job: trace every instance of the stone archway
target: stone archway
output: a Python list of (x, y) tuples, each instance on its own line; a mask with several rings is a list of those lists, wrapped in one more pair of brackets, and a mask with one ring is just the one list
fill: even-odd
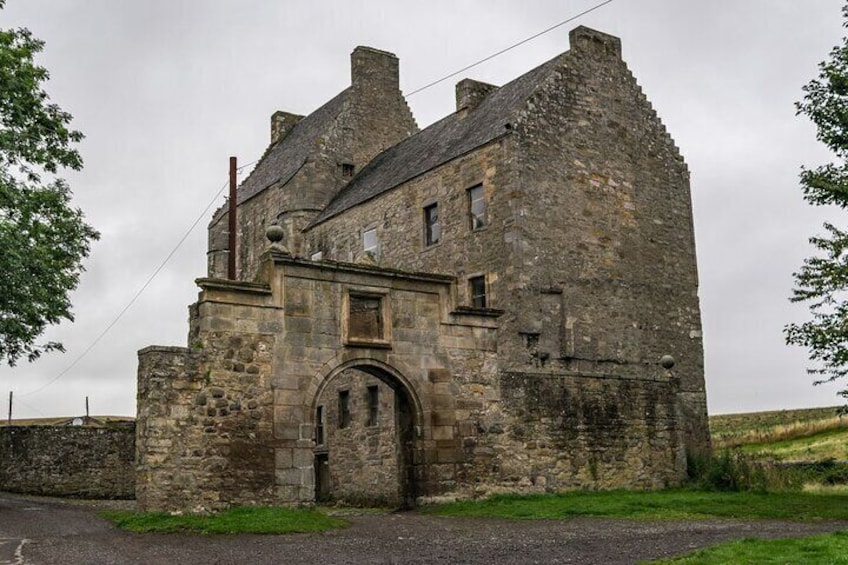
[(311, 411), (315, 427), (315, 497), (317, 501), (343, 501), (350, 504), (399, 506), (413, 506), (419, 493), (415, 462), (420, 460), (418, 444), (421, 418), (420, 404), (412, 388), (399, 372), (383, 363), (368, 358), (345, 362), (324, 378), (313, 396)]

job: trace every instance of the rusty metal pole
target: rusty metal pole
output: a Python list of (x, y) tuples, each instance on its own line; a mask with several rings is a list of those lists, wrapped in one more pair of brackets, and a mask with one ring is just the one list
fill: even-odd
[(236, 216), (237, 210), (237, 199), (236, 195), (237, 181), (237, 157), (231, 156), (229, 162), (229, 208), (228, 261), (228, 277), (231, 281), (236, 279), (236, 241), (237, 220)]

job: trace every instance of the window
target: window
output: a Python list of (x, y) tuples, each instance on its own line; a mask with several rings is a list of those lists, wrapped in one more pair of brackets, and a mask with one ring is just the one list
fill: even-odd
[(316, 445), (324, 445), (324, 405), (317, 406), (316, 421)]
[(367, 388), (368, 398), (368, 415), (367, 426), (376, 426), (378, 422), (379, 408), (379, 390), (377, 386), (370, 386)]
[(484, 199), (483, 186), (480, 184), (471, 188), (467, 191), (468, 195), (469, 208), (470, 228), (474, 230), (484, 227), (486, 224), (486, 204)]
[(476, 276), (468, 279), (469, 287), (469, 291), (471, 306), (478, 308), (485, 308), (487, 305), (486, 289), (485, 276)]
[(349, 428), (351, 420), (350, 405), (350, 394), (348, 390), (344, 390), (338, 392), (339, 408), (339, 428)]
[(377, 229), (374, 227), (363, 231), (362, 235), (363, 251), (365, 253), (370, 253), (375, 258), (379, 256), (379, 242), (377, 238)]
[(323, 255), (322, 251), (315, 251), (317, 252), (313, 252), (310, 256), (310, 260), (315, 261), (319, 261), (323, 260)]
[(436, 244), (440, 239), (440, 231), (441, 231), (439, 218), (438, 203), (434, 203), (424, 207), (425, 240), (425, 245), (428, 246)]
[(354, 174), (355, 169), (354, 164), (345, 163), (341, 164), (341, 169), (342, 177), (347, 178), (351, 178)]

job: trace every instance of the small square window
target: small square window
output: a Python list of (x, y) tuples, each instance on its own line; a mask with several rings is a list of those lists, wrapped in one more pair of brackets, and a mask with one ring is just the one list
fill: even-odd
[(350, 178), (354, 176), (355, 168), (353, 164), (343, 163), (341, 166), (342, 177), (346, 178)]
[(476, 276), (468, 279), (469, 294), (471, 306), (478, 308), (483, 308), (487, 307), (486, 285), (485, 276)]
[(377, 386), (370, 386), (367, 388), (368, 396), (368, 415), (367, 426), (376, 426), (378, 422), (379, 410), (379, 390)]
[(425, 207), (424, 208), (425, 240), (425, 245), (428, 246), (436, 244), (440, 239), (440, 235), (441, 229), (440, 225), (438, 203), (434, 203)]
[(480, 229), (486, 225), (486, 203), (484, 197), (483, 186), (480, 184), (468, 189), (469, 216), (470, 220), (470, 226), (471, 230)]
[(379, 257), (379, 242), (377, 236), (377, 227), (363, 230), (362, 237), (363, 253), (370, 253), (375, 258)]
[(351, 422), (350, 401), (350, 394), (348, 390), (344, 390), (338, 392), (339, 408), (339, 428), (348, 428)]

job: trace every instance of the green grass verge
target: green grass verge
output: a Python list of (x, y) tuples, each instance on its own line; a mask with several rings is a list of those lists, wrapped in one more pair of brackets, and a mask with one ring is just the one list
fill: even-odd
[(715, 518), (809, 520), (848, 520), (848, 495), (842, 493), (828, 494), (801, 492), (758, 493), (750, 492), (717, 492), (686, 490), (668, 490), (645, 492), (619, 491), (575, 492), (552, 495), (533, 495), (529, 496), (501, 495), (478, 501), (462, 501), (425, 507), (422, 512), (445, 516), (489, 517), (515, 519), (559, 519), (582, 516), (641, 519), (702, 519)]
[(99, 514), (122, 529), (134, 532), (221, 534), (247, 533), (252, 534), (279, 534), (321, 532), (331, 529), (345, 527), (349, 522), (339, 518), (328, 516), (318, 511), (280, 507), (236, 507), (215, 514), (205, 515), (190, 514), (176, 515), (165, 513), (145, 513), (121, 511), (104, 511)]
[(768, 540), (748, 539), (724, 543), (710, 548), (699, 550), (683, 557), (649, 562), (655, 565), (724, 565), (729, 563), (759, 565), (797, 563), (812, 565), (822, 564), (835, 565), (848, 565), (848, 532), (837, 532), (837, 533), (790, 539)]

